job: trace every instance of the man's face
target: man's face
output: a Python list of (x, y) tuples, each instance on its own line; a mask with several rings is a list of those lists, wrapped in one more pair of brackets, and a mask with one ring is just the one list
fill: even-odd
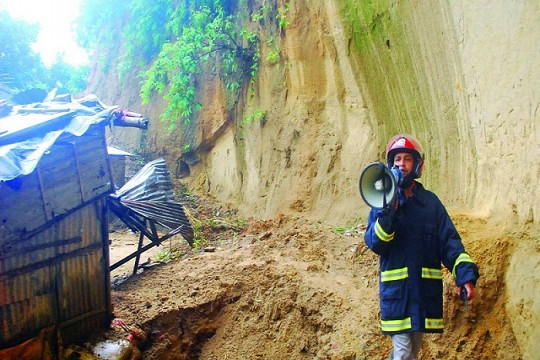
[(394, 166), (398, 166), (399, 168), (405, 176), (411, 173), (413, 169), (414, 165), (414, 158), (412, 154), (407, 152), (399, 152), (401, 153), (397, 153), (394, 157)]

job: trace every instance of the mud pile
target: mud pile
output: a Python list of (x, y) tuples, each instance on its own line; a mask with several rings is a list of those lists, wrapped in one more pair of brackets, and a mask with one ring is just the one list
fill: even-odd
[[(180, 239), (174, 246), (180, 256), (166, 264), (153, 267), (113, 288), (114, 315), (130, 326), (142, 329), (149, 339), (141, 349), (145, 359), (384, 359), (390, 351), (391, 341), (380, 334), (378, 307), (378, 259), (363, 243), (363, 224), (347, 228), (339, 225), (283, 216), (274, 220), (239, 222), (234, 213), (214, 208), (206, 213), (213, 221), (202, 221), (205, 225), (201, 228), (207, 241), (202, 248), (189, 250)], [(506, 301), (504, 272), (509, 245), (514, 240), (505, 229), (492, 227), (482, 220), (463, 215), (453, 215), (467, 247), (480, 266), (482, 277), (477, 288), (477, 295), (468, 313), (456, 293), (451, 274), (444, 272), (446, 334), (425, 336), (421, 359), (519, 359), (528, 357), (521, 354), (504, 307)], [(126, 337), (122, 331), (112, 330), (102, 335), (108, 338)], [(243, 224), (229, 227), (223, 224)]]

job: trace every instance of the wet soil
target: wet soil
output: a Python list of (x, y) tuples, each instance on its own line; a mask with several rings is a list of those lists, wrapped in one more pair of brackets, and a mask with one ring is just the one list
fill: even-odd
[[(132, 276), (133, 261), (112, 272), (112, 301), (115, 315), (130, 328), (140, 329), (145, 335), (145, 341), (139, 345), (143, 359), (386, 359), (391, 347), (390, 339), (380, 334), (378, 295), (378, 259), (363, 243), (364, 224), (347, 225), (308, 221), (302, 217), (284, 216), (271, 220), (239, 219), (235, 210), (206, 199), (184, 194), (182, 199), (196, 232), (197, 245), (191, 249), (180, 235), (144, 254), (140, 262), (147, 265)], [(482, 277), (477, 287), (477, 296), (467, 311), (455, 292), (451, 275), (445, 270), (445, 335), (426, 335), (420, 359), (522, 359), (504, 307), (505, 299), (504, 271), (507, 265), (508, 250), (513, 240), (504, 229), (491, 227), (485, 220), (469, 215), (452, 214), (468, 250), (480, 266)], [(111, 259), (121, 257), (135, 249), (139, 235), (118, 229), (111, 234)], [(96, 337), (103, 339), (120, 339), (128, 336), (124, 330), (113, 327)]]

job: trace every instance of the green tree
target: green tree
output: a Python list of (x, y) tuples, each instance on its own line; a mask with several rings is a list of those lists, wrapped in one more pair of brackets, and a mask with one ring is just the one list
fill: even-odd
[(90, 69), (88, 65), (76, 67), (66, 63), (64, 60), (63, 56), (58, 56), (55, 62), (48, 70), (48, 78), (47, 85), (49, 89), (56, 87), (61, 88), (73, 94), (77, 94), (83, 92), (87, 86)]
[(83, 0), (81, 4), (79, 17), (76, 21), (76, 27), (77, 41), (80, 46), (89, 50), (95, 50), (95, 44), (115, 45), (115, 41), (118, 41), (118, 33), (113, 30), (117, 28), (118, 22), (122, 22), (124, 17), (130, 6), (132, 0), (119, 1), (103, 0)]
[(56, 62), (49, 68), (45, 67), (40, 56), (32, 50), (31, 44), (36, 41), (39, 28), (38, 24), (29, 24), (23, 21), (14, 20), (7, 12), (3, 11), (0, 14), (0, 81), (15, 90), (23, 90), (33, 88), (40, 88), (47, 90), (60, 86), (71, 93), (79, 93), (86, 89), (89, 73), (89, 66), (75, 67), (66, 63), (62, 56), (57, 57)]
[(0, 80), (10, 87), (16, 89), (22, 90), (34, 87), (45, 87), (46, 71), (39, 55), (32, 50), (31, 45), (36, 40), (39, 29), (39, 25), (31, 25), (23, 21), (14, 20), (6, 11), (0, 11)]

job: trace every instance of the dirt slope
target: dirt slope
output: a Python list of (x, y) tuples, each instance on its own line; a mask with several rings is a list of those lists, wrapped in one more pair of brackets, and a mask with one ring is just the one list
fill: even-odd
[[(206, 306), (201, 294), (210, 293), (226, 302), (211, 318), (247, 328), (220, 327), (201, 350), (201, 358), (220, 346), (231, 357), (245, 345), (246, 349), (278, 347), (275, 336), (263, 342), (253, 330), (256, 325), (269, 330), (278, 321), (287, 339), (318, 339), (320, 346), (308, 340), (307, 355), (325, 357), (329, 350), (343, 355), (348, 342), (358, 355), (375, 353), (374, 346), (387, 347), (388, 343), (377, 335), (365, 334), (357, 319), (366, 319), (365, 325), (376, 327), (375, 295), (362, 298), (377, 283), (362, 264), (347, 263), (336, 254), (349, 254), (346, 239), (323, 229), (360, 224), (368, 210), (358, 197), (357, 180), (364, 165), (383, 158), (382, 150), (390, 136), (400, 132), (414, 133), (425, 147), (426, 164), (422, 182), (439, 196), (454, 216), (466, 243), (482, 270), (478, 297), (470, 313), (464, 314), (448, 289), (447, 325), (455, 331), (423, 349), (426, 358), (519, 358), (519, 350), (527, 359), (540, 352), (540, 302), (539, 193), (538, 182), (540, 151), (539, 141), (538, 56), (540, 3), (536, 1), (485, 3), (458, 0), (450, 2), (321, 0), (291, 0), (287, 18), (290, 24), (278, 34), (280, 54), (278, 63), (261, 62), (253, 98), (248, 95), (229, 113), (222, 79), (214, 73), (202, 75), (199, 92), (204, 107), (191, 125), (196, 143), (184, 154), (184, 130), (166, 131), (167, 124), (158, 120), (166, 102), (157, 94), (148, 106), (140, 107), (137, 76), (119, 81), (113, 67), (94, 79), (96, 93), (107, 103), (123, 104), (152, 118), (147, 132), (117, 128), (110, 141), (129, 151), (141, 148), (149, 158), (165, 157), (173, 175), (184, 176), (191, 190), (234, 205), (243, 216), (272, 221), (272, 236), (251, 244), (251, 238), (260, 236), (256, 227), (236, 239), (241, 245), (195, 256), (213, 261), (210, 269), (203, 260), (187, 260), (167, 266), (190, 269), (192, 277), (184, 279), (180, 269), (172, 271), (173, 279), (139, 280), (131, 286), (136, 295), (136, 285), (170, 287), (164, 283), (182, 280), (199, 287), (190, 298), (193, 307)], [(269, 295), (281, 289), (294, 289), (293, 295), (313, 290), (315, 300), (292, 295), (289, 315), (299, 312), (297, 333), (292, 333), (292, 316), (275, 320), (258, 301), (244, 306), (259, 310), (246, 317), (239, 308), (243, 301), (257, 298), (256, 288)], [(329, 325), (310, 325), (314, 314), (302, 308), (319, 301), (334, 315), (331, 332), (324, 333)], [(296, 225), (310, 238), (303, 243), (285, 241)], [(315, 269), (304, 258), (306, 250), (325, 255)], [(251, 255), (253, 269), (241, 271), (232, 265)], [(352, 296), (358, 303), (343, 301), (364, 279), (368, 279), (368, 286)], [(242, 125), (244, 119), (256, 112), (264, 112), (264, 120)], [(208, 275), (216, 271), (232, 279), (234, 286)], [(121, 61), (120, 45), (112, 49), (111, 59)], [(289, 275), (284, 264), (295, 274), (286, 286), (281, 281)], [(349, 277), (335, 291), (337, 275)], [(247, 336), (246, 342), (234, 342), (237, 332)], [(324, 273), (325, 265), (347, 270)], [(337, 299), (350, 308), (337, 306), (331, 299)], [(283, 224), (275, 222), (283, 213), (287, 216)], [(319, 218), (330, 224), (316, 228)], [(261, 60), (269, 49), (262, 47)], [(273, 34), (261, 33), (263, 40)], [(263, 1), (253, 1), (254, 9)], [(167, 295), (166, 306), (174, 297)], [(190, 171), (179, 171), (182, 164)]]
[[(284, 216), (268, 221), (250, 220), (247, 225), (236, 217), (235, 212), (215, 204), (197, 201), (189, 211), (204, 221), (201, 230), (208, 242), (204, 249), (190, 250), (180, 238), (173, 243), (173, 251), (182, 255), (166, 264), (155, 266), (113, 288), (114, 314), (128, 325), (140, 327), (150, 338), (142, 353), (144, 359), (384, 359), (391, 347), (390, 339), (381, 335), (378, 325), (378, 259), (364, 244), (362, 223), (345, 230), (342, 224), (331, 224)], [(478, 287), (477, 297), (471, 304), (468, 313), (455, 293), (450, 273), (445, 272), (445, 335), (427, 335), (420, 359), (532, 359), (531, 355), (521, 354), (504, 308), (506, 299), (504, 273), (511, 244), (519, 239), (517, 234), (500, 227), (493, 227), (481, 219), (466, 215), (453, 214), (454, 219), (468, 249), (480, 266), (482, 277)], [(111, 234), (112, 242), (133, 239), (136, 235)], [(110, 339), (125, 336), (122, 331), (112, 330), (100, 335)], [(522, 238), (534, 235), (521, 233)]]

